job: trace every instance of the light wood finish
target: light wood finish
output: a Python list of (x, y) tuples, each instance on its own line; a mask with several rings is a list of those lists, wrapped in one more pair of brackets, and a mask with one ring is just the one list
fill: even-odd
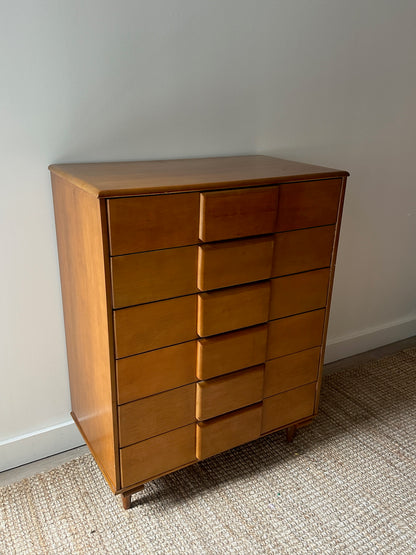
[(268, 349), (267, 359), (271, 359), (286, 355), (317, 346), (321, 344), (324, 328), (325, 309), (322, 309), (272, 321), (269, 324)]
[(230, 191), (207, 192), (201, 194), (201, 200), (199, 236), (202, 241), (215, 241), (234, 238), (273, 233), (276, 223), (278, 192), (278, 187), (268, 187), (266, 188), (242, 189)]
[(274, 245), (274, 236), (251, 239), (229, 241), (203, 245), (199, 247), (198, 264), (198, 289), (203, 291), (263, 280), (270, 278)]
[(195, 385), (191, 384), (145, 398), (134, 402), (128, 403), (119, 407), (120, 448), (129, 445), (186, 425), (195, 421)]
[(258, 324), (267, 321), (269, 309), (270, 285), (269, 281), (263, 283), (220, 290), (208, 293), (202, 293), (198, 295), (198, 317), (197, 330), (200, 337), (208, 336), (242, 328)]
[(329, 179), (320, 181), (309, 181), (293, 184), (285, 184), (280, 186), (280, 191), (277, 226), (277, 231), (283, 231), (332, 224), (336, 223), (341, 189), (341, 179)]
[(310, 229), (281, 233), (275, 235), (275, 248), (272, 272), (272, 276), (280, 276), (327, 267), (331, 264), (331, 258), (333, 250), (335, 226), (328, 226)]
[(267, 361), (265, 369), (264, 397), (268, 397), (309, 383), (317, 380), (318, 376), (321, 347), (315, 347), (306, 350)]
[(284, 277), (276, 278), (271, 280), (271, 286), (270, 319), (275, 319), (324, 307), (327, 301), (327, 295), (329, 280), (329, 269), (318, 270)]
[(114, 317), (116, 356), (119, 358), (191, 340), (196, 338), (196, 296), (192, 295), (163, 301), (136, 306), (115, 311)]
[(262, 413), (262, 405), (258, 404), (206, 421), (197, 423), (196, 432), (196, 454), (198, 459), (205, 459), (226, 450), (256, 439), (260, 436)]
[(202, 190), (264, 185), (290, 181), (336, 177), (349, 174), (344, 171), (272, 157), (258, 155), (244, 156), (165, 160), (122, 162), (65, 164), (54, 164), (49, 166), (51, 173), (62, 176), (78, 187), (98, 197), (111, 197), (190, 190)]
[(128, 487), (139, 482), (144, 482), (156, 476), (164, 474), (195, 461), (195, 423), (187, 426), (156, 436), (144, 441), (124, 448), (120, 450), (121, 478), (122, 487)]
[(116, 364), (117, 372), (117, 393), (118, 403), (122, 404), (191, 383), (196, 381), (196, 341), (192, 341), (117, 360)]
[(108, 304), (109, 294), (108, 288), (109, 266), (103, 263), (108, 248), (102, 230), (105, 225), (105, 208), (95, 199), (83, 191), (75, 188), (59, 177), (53, 175), (52, 183), (60, 268), (70, 385), (73, 414), (77, 424), (93, 453), (110, 486), (114, 490), (119, 487), (117, 440), (117, 432), (114, 421), (115, 405), (114, 383), (112, 377), (112, 331)]
[(227, 158), (51, 166), (67, 338), (73, 418), (115, 494), (122, 493), (127, 507), (132, 493), (145, 482), (224, 450), (259, 437), (263, 418), (263, 433), (287, 427), (289, 439), (297, 427), (311, 421), (317, 410), (324, 348), (346, 176), (345, 172), (261, 156)]
[(112, 199), (108, 201), (108, 212), (110, 247), (112, 256), (151, 250), (191, 245), (197, 243), (198, 235), (199, 196), (196, 192), (170, 195)]
[(229, 373), (237, 370), (261, 364), (266, 361), (267, 335), (267, 325), (262, 325), (246, 329), (198, 340), (197, 345), (197, 376), (200, 380), (204, 380)]
[(262, 401), (263, 395), (264, 365), (260, 365), (255, 367), (233, 373), (206, 381), (201, 381), (196, 384), (196, 418), (199, 420), (206, 420), (237, 409)]
[(172, 249), (166, 249), (122, 256), (112, 257), (111, 262), (113, 298), (113, 308), (119, 308), (196, 293), (196, 276), (198, 247), (191, 246)]
[(316, 383), (313, 383), (264, 399), (263, 406), (262, 424), (261, 433), (266, 433), (278, 428), (283, 427), (292, 423), (312, 416), (314, 411), (314, 404), (316, 387)]

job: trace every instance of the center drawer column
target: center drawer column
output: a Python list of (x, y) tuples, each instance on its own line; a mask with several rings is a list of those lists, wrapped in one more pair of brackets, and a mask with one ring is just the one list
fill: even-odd
[(257, 188), (201, 193), (200, 238), (205, 243), (198, 247), (198, 302), (197, 333), (200, 338), (197, 343), (197, 374), (196, 399), (197, 436), (197, 458), (202, 459), (260, 437), (261, 430), (264, 371), (267, 348), (267, 324), (269, 313), (271, 288), (270, 281), (273, 256), (278, 194), (277, 187)]

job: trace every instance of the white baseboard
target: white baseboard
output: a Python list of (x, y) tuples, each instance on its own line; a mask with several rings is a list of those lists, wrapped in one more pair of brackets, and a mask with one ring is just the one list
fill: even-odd
[(364, 352), (416, 335), (416, 317), (412, 316), (404, 319), (394, 321), (384, 325), (365, 329), (349, 335), (328, 339), (325, 354), (325, 364)]
[[(0, 441), (0, 472), (83, 445), (84, 441), (73, 421), (71, 420), (58, 425), (43, 429), (4, 441)], [(392, 322), (385, 325), (366, 329), (356, 333), (328, 340), (326, 349), (325, 362), (327, 363), (354, 355), (416, 335), (416, 317), (412, 317)]]
[(68, 450), (79, 446), (85, 443), (74, 422), (71, 420), (61, 424), (9, 439), (10, 440), (0, 441), (0, 472), (6, 470)]

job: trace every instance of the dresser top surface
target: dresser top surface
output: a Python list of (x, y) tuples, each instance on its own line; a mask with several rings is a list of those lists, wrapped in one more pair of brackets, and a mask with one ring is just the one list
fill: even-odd
[(349, 172), (261, 155), (243, 156), (143, 161), (63, 164), (54, 164), (49, 167), (51, 173), (63, 178), (78, 187), (98, 197), (108, 198), (113, 197), (186, 191), (266, 185), (291, 181), (322, 179), (347, 176)]

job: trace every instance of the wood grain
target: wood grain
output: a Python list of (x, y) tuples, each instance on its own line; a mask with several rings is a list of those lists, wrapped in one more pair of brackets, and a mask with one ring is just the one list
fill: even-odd
[(271, 233), (275, 230), (277, 210), (278, 187), (268, 187), (266, 188), (258, 188), (231, 190), (201, 193), (201, 199), (199, 236), (202, 241), (215, 241)]
[(120, 358), (183, 342), (189, 341), (196, 338), (196, 328), (197, 302), (196, 295), (188, 296), (135, 306), (114, 311), (114, 324), (116, 357)]
[(196, 381), (196, 341), (184, 343), (117, 360), (116, 364), (117, 376), (117, 393), (118, 403), (122, 404), (191, 383)]
[(306, 350), (267, 361), (265, 369), (264, 397), (268, 397), (285, 391), (291, 389), (316, 381), (318, 376), (321, 347), (315, 347)]
[(131, 485), (146, 481), (156, 476), (163, 474), (195, 461), (195, 423), (187, 426), (171, 431), (130, 446), (120, 449), (121, 477), (122, 487), (127, 488)]
[(181, 194), (146, 196), (137, 198), (122, 198), (107, 200), (108, 212), (110, 249), (112, 256), (152, 250), (190, 245), (197, 243), (198, 239), (199, 197), (198, 193), (186, 193)]
[(204, 380), (229, 373), (237, 370), (261, 364), (266, 361), (267, 333), (267, 325), (263, 325), (198, 340), (197, 345), (197, 378)]
[(316, 382), (264, 399), (263, 404), (262, 424), (261, 433), (271, 432), (275, 429), (291, 424), (297, 421), (313, 415), (316, 386)]
[(276, 231), (282, 231), (334, 224), (337, 218), (338, 207), (341, 190), (341, 179), (330, 179), (321, 181), (309, 181), (293, 184), (284, 184), (279, 187), (279, 202), (277, 224)]
[(196, 416), (197, 420), (206, 420), (237, 409), (260, 402), (263, 396), (264, 365), (260, 365), (255, 367), (233, 373), (205, 381), (201, 381), (196, 384)]
[(262, 404), (257, 404), (211, 420), (197, 423), (196, 430), (196, 454), (198, 459), (204, 459), (237, 446), (256, 439), (260, 436), (262, 413)]
[(270, 319), (275, 319), (324, 307), (326, 303), (329, 280), (329, 269), (323, 269), (272, 279), (271, 283)]
[(198, 313), (197, 332), (200, 337), (209, 336), (258, 324), (265, 322), (268, 318), (269, 309), (270, 287), (270, 282), (261, 282), (263, 283), (246, 286), (243, 286), (206, 293), (198, 294)]
[(320, 345), (322, 341), (325, 314), (325, 310), (322, 309), (272, 321), (269, 322), (268, 349), (268, 359), (276, 358)]
[(335, 226), (328, 226), (302, 230), (275, 234), (275, 246), (272, 273), (273, 277), (281, 276), (291, 274), (327, 267), (331, 264), (331, 259), (334, 240)]
[(195, 421), (195, 383), (181, 387), (120, 406), (118, 410), (119, 414), (120, 448), (189, 424)]
[(66, 178), (78, 187), (83, 189), (95, 196), (108, 197), (189, 190), (204, 190), (208, 189), (266, 185), (288, 181), (327, 178), (348, 175), (349, 172), (266, 156), (243, 156), (186, 159), (122, 162), (67, 164), (55, 164), (48, 166), (51, 172)]
[(103, 214), (105, 209), (94, 197), (74, 187), (57, 176), (52, 176), (52, 183), (64, 313), (72, 409), (77, 424), (86, 438), (97, 462), (113, 490), (119, 486), (117, 438), (113, 417), (115, 409), (114, 374), (111, 344), (111, 324), (108, 292), (107, 288), (109, 268), (106, 259), (105, 228), (103, 231)]
[(274, 236), (251, 239), (244, 239), (203, 245), (198, 248), (198, 289), (204, 291), (268, 279), (271, 275), (274, 245)]
[(112, 257), (111, 262), (113, 298), (113, 308), (119, 308), (196, 293), (197, 261), (198, 247), (192, 246), (179, 248), (159, 250), (122, 256)]

